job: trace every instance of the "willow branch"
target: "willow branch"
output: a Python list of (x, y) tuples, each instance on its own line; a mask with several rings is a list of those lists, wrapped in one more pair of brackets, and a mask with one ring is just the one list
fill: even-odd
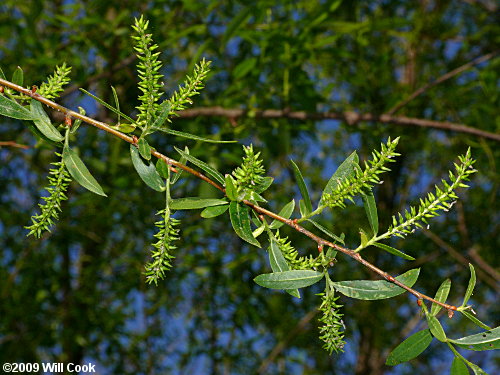
[[(338, 245), (322, 238), (309, 231), (297, 223), (297, 220), (287, 219), (275, 213), (246, 200), (241, 201), (251, 208), (257, 213), (266, 216), (284, 223), (306, 236), (310, 238), (318, 244), (318, 249), (322, 249), (325, 245), (349, 256), (386, 280), (404, 289), (413, 295), (419, 300), (424, 299), (441, 306), (449, 311), (456, 311), (458, 307), (438, 301), (407, 286), (394, 278), (394, 277), (362, 258), (360, 254), (350, 249)], [(32, 91), (0, 78), (0, 84), (22, 93), (44, 104), (65, 114), (66, 117), (78, 119), (84, 122), (107, 132), (129, 143), (136, 145), (137, 141), (136, 137), (130, 137), (109, 126), (109, 125), (68, 109)], [(225, 188), (201, 173), (157, 151), (152, 151), (152, 155), (163, 160), (168, 164), (179, 168), (187, 172), (208, 183), (225, 194)]]
[(387, 114), (378, 115), (369, 113), (361, 114), (353, 111), (339, 112), (325, 112), (323, 113), (317, 112), (294, 111), (273, 109), (259, 110), (229, 109), (218, 107), (202, 107), (185, 110), (177, 113), (179, 118), (212, 117), (225, 117), (234, 120), (243, 117), (249, 117), (259, 119), (278, 119), (280, 118), (302, 120), (324, 120), (331, 119), (344, 121), (349, 125), (353, 126), (361, 122), (378, 122), (406, 126), (430, 128), (447, 131), (469, 134), (500, 142), (500, 135), (462, 124), (444, 121), (438, 121), (402, 116), (395, 116)]
[(421, 87), (415, 91), (405, 99), (393, 106), (390, 110), (385, 113), (388, 115), (393, 115), (403, 107), (420, 95), (427, 91), (431, 88), (469, 69), (498, 55), (499, 50), (497, 50), (477, 58), (449, 72), (441, 76), (435, 80)]
[(4, 146), (13, 147), (24, 149), (29, 149), (30, 147), (26, 145), (16, 143), (15, 141), (0, 141), (0, 147)]

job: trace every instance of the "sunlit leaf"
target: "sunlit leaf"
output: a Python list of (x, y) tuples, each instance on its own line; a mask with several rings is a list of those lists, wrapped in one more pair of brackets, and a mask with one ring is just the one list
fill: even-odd
[(33, 121), (35, 125), (42, 134), (51, 140), (57, 142), (61, 142), (64, 138), (56, 128), (52, 124), (49, 117), (44, 110), (40, 102), (32, 99), (30, 103), (30, 110), (33, 117)]
[(450, 371), (450, 375), (469, 375), (469, 372), (466, 365), (462, 359), (458, 357), (454, 357)]
[(440, 341), (445, 342), (446, 340), (446, 335), (442, 326), (438, 319), (434, 316), (430, 314), (427, 314), (426, 317), (427, 321), (431, 334), (435, 337)]
[(234, 201), (238, 200), (237, 188), (236, 187), (233, 179), (231, 175), (227, 174), (225, 177), (225, 188), (227, 197), (232, 201)]
[[(437, 291), (435, 296), (434, 299), (440, 302), (445, 303), (447, 298), (448, 297), (451, 286), (451, 281), (450, 279), (446, 279), (440, 286)], [(435, 303), (433, 303), (431, 309), (431, 315), (436, 316), (440, 310), (443, 307)]]
[(17, 84), (15, 85), (23, 86), (24, 80), (24, 76), (22, 68), (18, 66), (15, 70), (12, 76), (12, 83)]
[(206, 218), (212, 218), (220, 215), (226, 212), (229, 207), (229, 205), (221, 205), (219, 206), (214, 206), (205, 208), (201, 213), (201, 217)]
[(140, 154), (144, 159), (149, 160), (151, 159), (151, 148), (146, 140), (147, 139), (145, 139), (141, 137), (138, 141), (138, 149)]
[[(270, 240), (269, 254), (270, 264), (273, 272), (280, 272), (289, 271), (290, 269), (289, 265), (283, 255), (276, 240), (272, 237)], [(287, 289), (286, 292), (295, 297), (300, 298), (300, 294), (298, 289)]]
[(455, 340), (448, 340), (458, 346), (462, 348), (470, 350), (479, 351), (491, 350), (500, 349), (500, 327), (496, 327), (496, 328), (476, 334), (468, 336)]
[(376, 202), (372, 191), (368, 194), (363, 194), (362, 197), (363, 202), (367, 217), (374, 236), (376, 236), (379, 230), (378, 217)]
[[(373, 280), (354, 280), (352, 281), (346, 281), (334, 282), (332, 283), (336, 290), (349, 297), (364, 300), (374, 300), (391, 298), (405, 292), (405, 289), (387, 281), (383, 280), (371, 281)], [(418, 277), (420, 268), (410, 270), (395, 279), (410, 287), (412, 287), (415, 283)]]
[(491, 330), (492, 328), (479, 320), (473, 314), (468, 311), (464, 310), (460, 310), (460, 314), (461, 313), (475, 324), (482, 328), (487, 330)]
[[(286, 219), (290, 218), (294, 210), (295, 206), (295, 202), (293, 199), (283, 207), (278, 214), (280, 216)], [(278, 229), (285, 224), (280, 221), (276, 220), (273, 220), (269, 226), (270, 229)]]
[(256, 277), (254, 280), (258, 285), (268, 288), (275, 289), (294, 289), (306, 287), (315, 284), (323, 278), (323, 273), (310, 270), (291, 270), (293, 271), (277, 272), (266, 274), (262, 274)]
[(198, 136), (194, 134), (177, 131), (172, 129), (164, 128), (155, 128), (155, 130), (157, 130), (179, 137), (190, 139), (207, 143), (236, 143), (239, 141), (233, 140), (228, 141), (220, 140), (216, 140), (208, 138)]
[(107, 196), (99, 184), (89, 171), (75, 151), (73, 150), (66, 144), (63, 149), (62, 159), (72, 177), (82, 186), (88, 190), (102, 196)]
[(399, 250), (385, 244), (379, 243), (372, 243), (372, 245), (377, 247), (392, 254), (407, 260), (415, 260), (415, 258)]
[(140, 155), (138, 149), (134, 145), (130, 145), (130, 150), (132, 162), (137, 172), (141, 178), (148, 186), (157, 191), (164, 191), (165, 187), (165, 183), (156, 170), (154, 163), (145, 164)]
[(203, 170), (211, 176), (218, 182), (222, 185), (224, 185), (225, 181), (223, 175), (214, 168), (210, 166), (204, 162), (175, 147), (173, 148), (182, 156), (193, 164), (197, 166)]
[(335, 235), (335, 234), (323, 226), (316, 222), (310, 219), (306, 220), (311, 223), (318, 229), (333, 239), (337, 242), (344, 244), (343, 234), (340, 236)]
[(329, 194), (337, 188), (341, 181), (345, 179), (354, 175), (356, 166), (358, 165), (359, 159), (355, 150), (349, 157), (345, 159), (343, 163), (339, 166), (328, 182), (323, 191), (322, 198), (325, 194)]
[(423, 352), (430, 344), (433, 338), (430, 333), (431, 332), (427, 329), (417, 332), (410, 336), (406, 339), (394, 349), (392, 351), (389, 355), (386, 360), (386, 365), (393, 366), (397, 365), (415, 358)]
[(312, 212), (312, 205), (307, 187), (305, 183), (304, 179), (300, 170), (293, 160), (290, 160), (295, 178), (296, 181), (302, 196), (305, 207), (305, 211), (304, 214), (308, 214), (308, 213)]
[(230, 211), (230, 218), (233, 228), (238, 236), (249, 243), (258, 247), (261, 247), (260, 243), (254, 238), (252, 232), (250, 224), (249, 208), (246, 205), (233, 201), (230, 204), (229, 213)]
[(205, 198), (195, 197), (188, 197), (184, 198), (175, 199), (171, 200), (169, 205), (171, 209), (176, 210), (199, 209), (214, 206), (224, 205), (228, 203), (226, 200), (218, 199)]
[(473, 293), (473, 291), (475, 287), (476, 281), (476, 277), (475, 270), (472, 264), (469, 263), (469, 266), (471, 275), (466, 292), (464, 298), (462, 305), (462, 306), (466, 306), (469, 300)]
[(131, 123), (135, 123), (135, 121), (131, 118), (122, 112), (118, 110), (112, 106), (101, 99), (82, 88), (78, 89), (83, 92), (87, 95), (88, 95), (101, 104), (116, 114), (122, 117)]
[(15, 101), (9, 99), (3, 95), (0, 94), (0, 115), (16, 119), (25, 120), (33, 120), (33, 114), (28, 110), (24, 107), (19, 104)]

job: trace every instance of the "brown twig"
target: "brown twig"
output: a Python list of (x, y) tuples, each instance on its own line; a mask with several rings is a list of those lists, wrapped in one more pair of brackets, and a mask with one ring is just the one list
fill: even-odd
[[(409, 287), (394, 278), (394, 277), (362, 258), (360, 254), (350, 249), (338, 245), (322, 238), (309, 231), (297, 223), (297, 220), (293, 220), (282, 217), (277, 214), (246, 200), (241, 201), (258, 213), (262, 214), (286, 224), (315, 241), (319, 247), (326, 245), (339, 251), (349, 256), (386, 280), (404, 289), (415, 296), (419, 301), (424, 299), (441, 306), (450, 311), (458, 310), (456, 306), (446, 304), (436, 300)], [(98, 121), (68, 109), (56, 103), (20, 86), (0, 78), (0, 84), (22, 93), (49, 106), (63, 113), (68, 117), (79, 119), (82, 121), (114, 135), (127, 142), (136, 145), (134, 138), (126, 135), (114, 129), (107, 124)], [(157, 151), (153, 151), (152, 155), (160, 159), (164, 160), (167, 164), (175, 166), (199, 178), (225, 193), (224, 187), (197, 171), (168, 157)]]
[(497, 50), (477, 58), (449, 72), (441, 76), (435, 80), (421, 87), (415, 91), (405, 99), (398, 103), (385, 113), (388, 115), (393, 115), (403, 107), (416, 98), (431, 88), (469, 69), (474, 66), (486, 61), (498, 55), (499, 50)]
[(320, 113), (314, 112), (279, 110), (275, 109), (259, 110), (227, 109), (218, 107), (202, 107), (185, 110), (177, 113), (179, 118), (210, 117), (210, 116), (225, 117), (233, 120), (242, 117), (250, 117), (258, 119), (272, 119), (281, 118), (301, 120), (320, 120), (333, 119), (345, 121), (349, 125), (353, 126), (361, 122), (379, 122), (405, 126), (412, 126), (423, 127), (469, 134), (500, 142), (500, 135), (462, 124), (443, 121), (438, 121), (385, 114), (378, 115), (369, 113), (361, 114), (352, 111), (342, 112), (330, 112)]
[(14, 147), (24, 149), (28, 149), (31, 147), (26, 145), (16, 143), (15, 141), (0, 141), (0, 147), (5, 146), (10, 147)]

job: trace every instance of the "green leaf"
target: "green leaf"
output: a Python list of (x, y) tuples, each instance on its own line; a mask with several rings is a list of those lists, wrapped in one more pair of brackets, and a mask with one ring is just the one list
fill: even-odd
[(257, 185), (255, 185), (253, 189), (256, 193), (260, 194), (267, 190), (270, 187), (274, 180), (274, 178), (269, 176), (265, 176), (267, 177), (263, 177), (261, 182)]
[(0, 115), (16, 119), (25, 120), (33, 120), (33, 116), (31, 112), (24, 107), (19, 104), (15, 101), (11, 100), (0, 94)]
[(295, 178), (304, 201), (305, 208), (306, 214), (312, 212), (312, 206), (308, 190), (302, 175), (298, 167), (294, 162), (293, 160), (290, 160)]
[(180, 137), (194, 140), (209, 143), (236, 143), (239, 141), (233, 140), (229, 141), (217, 140), (201, 137), (194, 134), (177, 131), (172, 129), (164, 128), (155, 128), (155, 130), (159, 130), (168, 134), (169, 134)]
[(199, 209), (214, 206), (224, 205), (228, 203), (226, 200), (218, 199), (205, 198), (195, 197), (188, 197), (184, 198), (175, 199), (171, 200), (169, 205), (171, 209), (176, 210)]
[(24, 80), (24, 76), (22, 68), (18, 66), (15, 70), (12, 76), (12, 83), (17, 84), (15, 85), (23, 86)]
[(399, 250), (385, 244), (375, 242), (372, 245), (377, 247), (392, 254), (407, 260), (414, 260), (416, 259), (411, 256), (410, 256)]
[(299, 200), (299, 211), (301, 215), (301, 217), (303, 217), (309, 214), (312, 211), (309, 211), (303, 199)]
[(460, 310), (460, 314), (461, 313), (467, 318), (480, 327), (487, 330), (491, 330), (492, 328), (482, 322), (473, 315), (467, 311), (465, 310)]
[(455, 340), (448, 340), (458, 346), (462, 348), (470, 350), (479, 351), (491, 350), (500, 349), (500, 327), (496, 327), (496, 328), (476, 334), (468, 336)]
[(171, 109), (171, 105), (170, 101), (166, 100), (165, 101), (161, 103), (158, 109), (160, 113), (151, 126), (152, 129), (157, 130), (162, 130), (162, 127), (167, 120)]
[(290, 271), (278, 272), (258, 275), (254, 280), (260, 286), (272, 289), (294, 289), (306, 287), (315, 284), (323, 278), (323, 273), (310, 270), (294, 270)]
[[(289, 265), (283, 255), (276, 240), (274, 238), (270, 238), (269, 256), (271, 268), (272, 268), (273, 272), (280, 272), (289, 271), (290, 269)], [(298, 289), (287, 289), (286, 292), (295, 297), (300, 298), (300, 294)]]
[(151, 158), (151, 148), (146, 140), (147, 139), (141, 138), (138, 141), (138, 149), (141, 156), (145, 159), (149, 161)]
[(234, 183), (234, 181), (231, 175), (230, 174), (226, 174), (225, 179), (225, 188), (227, 197), (232, 201), (234, 201), (238, 200), (237, 188), (236, 187)]
[(206, 218), (212, 218), (220, 215), (227, 211), (229, 207), (229, 205), (219, 205), (221, 206), (206, 207), (201, 213), (201, 217)]
[(234, 78), (238, 79), (243, 77), (253, 70), (257, 63), (257, 58), (254, 57), (245, 59), (237, 65), (234, 69), (232, 73), (234, 77)]
[(90, 191), (103, 196), (107, 196), (104, 192), (99, 184), (91, 174), (87, 168), (74, 150), (72, 150), (66, 143), (63, 148), (63, 152), (62, 157), (63, 161), (72, 177), (81, 185)]
[[(364, 300), (374, 300), (390, 298), (401, 294), (405, 292), (405, 289), (387, 281), (383, 280), (371, 281), (373, 280), (355, 280), (349, 281), (332, 282), (336, 290), (345, 295), (352, 298)], [(415, 283), (418, 277), (420, 268), (410, 270), (395, 279), (410, 287), (412, 287)]]
[(204, 162), (194, 157), (175, 147), (174, 148), (181, 156), (185, 157), (185, 159), (189, 161), (203, 170), (211, 176), (218, 182), (222, 185), (224, 185), (225, 181), (225, 180), (222, 174), (220, 173), (215, 169)]
[(337, 242), (344, 244), (343, 234), (340, 236), (338, 236), (333, 233), (323, 226), (316, 222), (310, 219), (306, 220), (314, 225), (314, 226), (325, 234), (332, 238)]
[(430, 314), (426, 314), (426, 317), (429, 328), (432, 335), (442, 342), (446, 342), (446, 335), (438, 319), (434, 316)]
[[(292, 198), (292, 201), (291, 201), (284, 206), (278, 214), (280, 216), (286, 218), (284, 219), (289, 219), (291, 216), (294, 210), (295, 206), (295, 202)], [(279, 229), (280, 227), (284, 225), (285, 224), (280, 221), (276, 220), (273, 220), (269, 226), (270, 229)]]
[(132, 162), (137, 172), (143, 181), (150, 187), (154, 190), (161, 192), (165, 190), (165, 184), (163, 180), (158, 173), (153, 163), (149, 164), (145, 164), (141, 158), (138, 150), (134, 145), (130, 145), (130, 150)]
[(452, 363), (450, 371), (450, 375), (469, 375), (469, 372), (466, 365), (462, 359), (458, 357), (455, 356)]
[(465, 307), (473, 293), (474, 288), (476, 283), (476, 277), (475, 270), (472, 264), (469, 263), (469, 266), (471, 275), (466, 292), (464, 298), (462, 305), (462, 307)]
[[(174, 175), (172, 178), (171, 183), (174, 184), (176, 183), (182, 174), (183, 170), (179, 168), (178, 167), (178, 171)], [(180, 164), (187, 165), (187, 159), (183, 156), (182, 155), (179, 161)], [(189, 150), (187, 146), (185, 148), (185, 153), (188, 154), (189, 154)]]
[(225, 32), (222, 38), (221, 44), (221, 48), (225, 48), (227, 43), (231, 38), (240, 25), (245, 23), (251, 16), (254, 8), (250, 6), (242, 7), (242, 9), (236, 16), (232, 18), (230, 22), (227, 24)]
[(156, 165), (156, 170), (161, 177), (165, 179), (169, 178), (168, 177), (168, 167), (167, 163), (161, 158), (157, 160)]
[(359, 230), (361, 246), (364, 248), (367, 246), (368, 241), (368, 237), (366, 233), (363, 229), (360, 228)]
[(33, 98), (30, 103), (30, 110), (34, 124), (43, 135), (53, 141), (57, 142), (61, 142), (64, 138), (60, 133), (51, 123), (50, 119), (44, 110), (41, 103)]
[(3, 80), (7, 80), (5, 75), (2, 69), (1, 68), (0, 66), (0, 78), (5, 79)]
[[(112, 85), (111, 87), (115, 104), (117, 111), (120, 111), (120, 108), (118, 96), (116, 91), (114, 87)], [(118, 124), (120, 124), (120, 114), (118, 114), (117, 119)]]
[(261, 247), (260, 243), (253, 237), (252, 231), (250, 225), (250, 220), (249, 209), (247, 206), (234, 201), (232, 201), (229, 208), (230, 218), (233, 228), (238, 236), (249, 243), (258, 247)]
[(417, 357), (419, 355), (428, 347), (433, 339), (428, 329), (426, 329), (421, 331), (417, 332), (410, 336), (406, 339), (394, 349), (391, 352), (387, 358), (385, 364), (390, 366), (394, 366), (399, 364), (410, 360)]
[[(447, 298), (448, 297), (451, 286), (451, 281), (450, 279), (446, 279), (440, 286), (437, 291), (435, 296), (434, 299), (440, 302), (445, 303)], [(440, 310), (443, 307), (435, 303), (433, 303), (431, 309), (431, 315), (436, 316)]]
[(373, 237), (377, 235), (379, 229), (378, 218), (377, 208), (374, 196), (372, 191), (368, 194), (363, 194), (362, 197), (364, 206), (370, 226), (373, 233)]
[(82, 88), (78, 89), (83, 92), (87, 95), (91, 97), (98, 102), (116, 114), (122, 117), (132, 124), (136, 123), (135, 122), (134, 120), (122, 112), (105, 102), (101, 99)]
[(322, 198), (325, 194), (329, 194), (336, 189), (340, 182), (346, 178), (350, 177), (354, 175), (356, 166), (358, 165), (359, 159), (355, 150), (337, 169), (328, 182), (324, 190), (323, 189)]
[(474, 375), (488, 375), (487, 373), (478, 366), (473, 363), (469, 362), (467, 362), (467, 364), (473, 371)]

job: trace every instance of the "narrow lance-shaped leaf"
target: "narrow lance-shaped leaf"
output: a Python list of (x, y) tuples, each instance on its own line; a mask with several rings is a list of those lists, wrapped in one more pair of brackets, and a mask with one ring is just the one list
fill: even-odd
[(214, 206), (205, 208), (201, 213), (201, 217), (206, 218), (212, 218), (220, 215), (224, 213), (228, 210), (229, 206), (230, 205), (222, 205), (218, 206)]
[(157, 191), (161, 192), (165, 189), (163, 180), (162, 179), (156, 170), (154, 164), (145, 164), (140, 157), (138, 149), (134, 145), (130, 145), (130, 150), (132, 162), (137, 172), (141, 178), (148, 186)]
[(22, 68), (18, 66), (15, 70), (12, 76), (12, 83), (13, 83), (19, 86), (23, 86), (24, 80), (24, 76)]
[(206, 172), (222, 185), (224, 185), (225, 181), (223, 175), (214, 168), (210, 166), (204, 162), (175, 147), (174, 148), (180, 155), (184, 157), (193, 164), (197, 166)]
[[(295, 202), (293, 199), (283, 207), (278, 214), (280, 216), (286, 219), (290, 218), (294, 210), (295, 206)], [(270, 229), (278, 229), (285, 224), (280, 221), (276, 220), (273, 220), (269, 226)]]
[[(448, 297), (451, 286), (451, 281), (450, 279), (446, 279), (440, 286), (437, 291), (435, 296), (434, 299), (440, 302), (445, 303), (447, 298)], [(441, 309), (442, 308), (439, 304), (433, 303), (431, 309), (431, 315), (436, 316)]]
[(218, 199), (205, 198), (195, 197), (188, 197), (184, 198), (174, 199), (170, 201), (170, 208), (175, 210), (199, 209), (214, 206), (224, 205), (228, 203), (226, 200)]
[[(171, 180), (172, 185), (176, 183), (179, 179), (182, 174), (183, 170), (179, 168), (178, 167), (177, 171)], [(187, 161), (186, 157), (182, 156), (181, 157), (179, 161), (180, 164), (187, 165)], [(186, 145), (184, 152), (185, 151), (186, 154), (189, 154), (189, 149)]]
[(423, 352), (430, 344), (433, 338), (432, 337), (429, 330), (427, 329), (417, 332), (410, 336), (406, 339), (393, 350), (389, 355), (386, 360), (386, 365), (393, 366), (397, 365), (415, 358)]
[(385, 244), (379, 243), (372, 243), (372, 245), (377, 247), (385, 251), (402, 258), (408, 260), (415, 260), (415, 258), (399, 250)]
[(464, 307), (466, 306), (469, 300), (473, 293), (474, 288), (476, 283), (476, 277), (475, 270), (472, 264), (469, 264), (470, 271), (471, 275), (462, 305)]
[(312, 205), (309, 194), (308, 190), (301, 172), (297, 165), (295, 164), (293, 160), (290, 160), (295, 178), (302, 196), (305, 207), (305, 211), (304, 214), (308, 214), (308, 213), (312, 212)]
[(315, 221), (310, 219), (306, 220), (314, 225), (314, 226), (325, 234), (332, 238), (337, 242), (344, 244), (344, 235), (342, 232), (341, 236), (338, 236), (326, 228)]
[(463, 310), (460, 310), (460, 314), (461, 313), (467, 318), (473, 322), (473, 323), (486, 330), (491, 330), (492, 328), (484, 323), (478, 319), (471, 313), (467, 311)]
[(357, 164), (358, 166), (359, 158), (355, 150), (349, 157), (345, 159), (343, 163), (339, 166), (328, 182), (322, 194), (322, 198), (326, 194), (332, 193), (333, 190), (335, 190), (341, 181), (346, 178), (354, 175)]
[(63, 152), (62, 157), (63, 161), (72, 177), (81, 185), (90, 191), (103, 196), (107, 196), (99, 184), (91, 174), (83, 162), (79, 157), (76, 152), (69, 147), (66, 143), (63, 148)]
[(233, 228), (238, 236), (249, 243), (258, 247), (261, 247), (260, 243), (253, 236), (250, 224), (250, 220), (249, 209), (247, 206), (234, 201), (232, 201), (229, 208), (231, 224), (232, 224)]
[(372, 191), (368, 194), (363, 194), (362, 197), (363, 202), (367, 217), (374, 236), (378, 234), (379, 227), (378, 220), (378, 216), (376, 202)]
[[(334, 282), (332, 283), (336, 290), (349, 297), (364, 300), (374, 300), (391, 298), (405, 292), (405, 289), (387, 281), (383, 280), (371, 281), (373, 280), (354, 280), (352, 281), (346, 281)], [(412, 287), (415, 283), (418, 277), (420, 268), (410, 270), (403, 274), (395, 278), (395, 279), (409, 287)]]
[(306, 287), (314, 284), (321, 280), (324, 276), (323, 273), (310, 270), (291, 270), (293, 271), (278, 272), (258, 275), (254, 280), (258, 285), (272, 289), (294, 289)]
[(79, 90), (83, 92), (94, 99), (107, 108), (116, 114), (122, 117), (128, 121), (132, 124), (136, 123), (135, 122), (135, 121), (124, 113), (105, 102), (101, 99), (87, 91), (81, 88)]
[(15, 101), (11, 100), (0, 94), (0, 115), (2, 115), (11, 118), (23, 120), (33, 120), (33, 116), (31, 112), (21, 105)]
[(33, 98), (30, 103), (30, 109), (34, 124), (42, 134), (51, 140), (57, 142), (61, 142), (64, 138), (56, 128), (52, 124), (49, 117), (44, 110), (41, 103)]
[(446, 335), (442, 326), (438, 319), (434, 316), (430, 314), (426, 314), (426, 317), (427, 321), (431, 334), (439, 340), (439, 341), (444, 342), (447, 340)]
[[(283, 255), (276, 240), (272, 236), (270, 239), (269, 255), (270, 263), (273, 272), (280, 272), (289, 271), (290, 269), (289, 265)], [(298, 289), (286, 289), (286, 292), (295, 297), (300, 298), (300, 294)]]
[(450, 375), (469, 375), (469, 372), (466, 365), (462, 359), (458, 357), (455, 356), (452, 363), (450, 371)]
[(232, 176), (228, 173), (225, 177), (225, 188), (227, 197), (232, 201), (236, 201), (238, 198), (237, 189), (234, 183)]
[(222, 140), (217, 140), (201, 137), (194, 134), (188, 133), (166, 128), (155, 128), (155, 130), (159, 130), (168, 134), (170, 134), (179, 137), (190, 139), (207, 143), (236, 143), (239, 141), (233, 140), (226, 141)]
[(500, 326), (487, 331), (476, 334), (468, 336), (455, 340), (448, 340), (458, 346), (462, 348), (470, 350), (479, 351), (491, 350), (500, 349)]
[(151, 159), (151, 147), (148, 143), (145, 138), (141, 137), (138, 141), (138, 149), (140, 154), (144, 159), (149, 160)]

